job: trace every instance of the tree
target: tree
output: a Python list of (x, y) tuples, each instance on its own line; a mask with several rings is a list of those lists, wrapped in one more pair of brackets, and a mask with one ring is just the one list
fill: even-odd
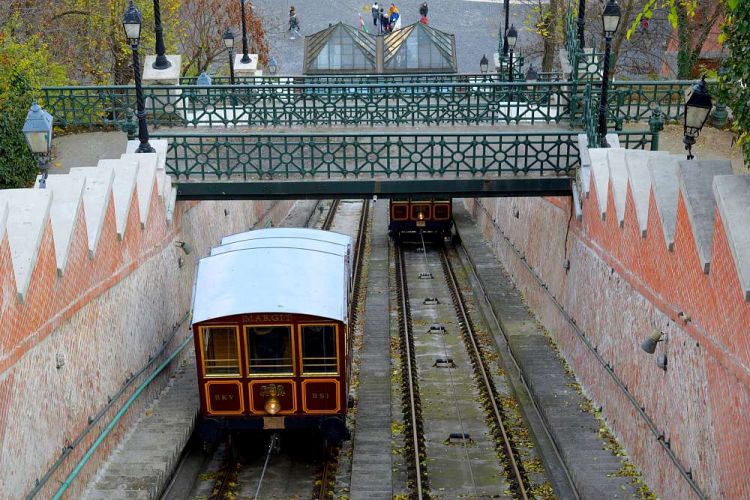
[(720, 76), (721, 91), (734, 116), (734, 126), (739, 135), (739, 143), (743, 149), (743, 154), (746, 166), (750, 165), (750, 137), (748, 133), (750, 129), (750, 89), (747, 84), (750, 80), (750, 3), (743, 0), (725, 0), (726, 16), (721, 40), (730, 53), (724, 63), (726, 73)]
[(41, 43), (38, 37), (32, 37), (20, 42), (13, 35), (18, 26), (18, 16), (6, 18), (6, 22), (0, 30), (0, 189), (26, 187), (33, 183), (37, 170), (36, 164), (29, 150), (22, 132), (23, 124), (28, 110), (32, 102), (32, 96), (38, 94), (39, 87), (43, 85), (57, 85), (65, 83), (66, 77), (63, 67), (52, 62), (47, 46)]
[[(229, 27), (236, 28), (235, 33), (241, 35), (241, 8), (239, 0), (191, 0), (183, 3), (180, 9), (179, 16), (182, 21), (179, 33), (179, 41), (184, 58), (183, 71), (184, 75), (196, 75), (208, 70), (212, 64), (225, 50), (222, 40), (223, 31)], [(268, 57), (268, 49), (265, 38), (265, 31), (262, 23), (249, 2), (246, 4), (246, 23), (250, 48), (250, 52), (258, 54), (259, 58), (259, 64), (266, 65)]]

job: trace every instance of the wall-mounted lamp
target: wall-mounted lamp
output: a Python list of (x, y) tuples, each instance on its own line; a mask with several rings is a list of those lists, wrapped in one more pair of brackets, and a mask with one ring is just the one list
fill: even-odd
[(176, 247), (181, 248), (183, 252), (187, 255), (189, 255), (192, 251), (192, 247), (187, 243), (183, 241), (175, 241), (174, 244)]
[(666, 340), (666, 334), (658, 330), (654, 330), (650, 336), (641, 343), (641, 347), (646, 353), (651, 354), (655, 353), (656, 347), (658, 342)]
[(658, 356), (657, 357), (656, 363), (658, 367), (665, 371), (667, 370), (667, 367), (668, 359), (666, 354), (662, 354)]

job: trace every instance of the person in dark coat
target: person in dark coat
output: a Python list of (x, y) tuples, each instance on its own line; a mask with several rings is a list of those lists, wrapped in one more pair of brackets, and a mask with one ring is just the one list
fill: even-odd
[(373, 19), (373, 25), (376, 26), (378, 25), (378, 21), (380, 17), (379, 10), (380, 12), (380, 8), (377, 1), (373, 3), (371, 11)]
[(380, 11), (380, 34), (385, 34), (390, 32), (390, 22), (388, 17), (385, 13), (383, 8), (381, 8)]
[(428, 7), (427, 2), (425, 2), (420, 6), (419, 11), (420, 16), (426, 18), (428, 14)]

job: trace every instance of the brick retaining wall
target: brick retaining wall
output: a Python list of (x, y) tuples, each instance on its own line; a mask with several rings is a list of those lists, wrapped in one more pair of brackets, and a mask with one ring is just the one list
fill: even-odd
[[(0, 230), (0, 290), (3, 296), (0, 324), (0, 486), (4, 498), (23, 498), (78, 434), (87, 427), (88, 419), (104, 407), (111, 396), (159, 350), (190, 306), (195, 263), (226, 234), (246, 230), (259, 222), (280, 222), (293, 202), (177, 202), (171, 224), (165, 216), (167, 199), (152, 189), (148, 219), (142, 226), (139, 216), (137, 190), (133, 192), (124, 236), (117, 237), (115, 201), (109, 194), (95, 254), (91, 255), (84, 208), (75, 215), (67, 263), (62, 274), (57, 270), (52, 221), (45, 220), (29, 286), (22, 301), (18, 298), (8, 233)], [(169, 379), (169, 371), (141, 397), (68, 491), (74, 498), (95, 472), (99, 461), (111, 451), (132, 420)], [(110, 418), (105, 418), (72, 453), (40, 495), (49, 498)], [(107, 415), (115, 414), (138, 384), (134, 384)], [(167, 349), (167, 355), (188, 332), (185, 326)], [(186, 241), (192, 249), (188, 256), (173, 241)]]
[[(595, 192), (583, 200), (583, 223), (571, 217), (571, 199), (558, 198), (504, 198), (467, 200), (467, 205), (495, 252), (557, 344), (594, 402), (602, 406), (604, 415), (644, 474), (646, 482), (661, 498), (690, 499), (692, 491), (631, 404), (576, 335), (549, 295), (561, 304), (656, 423), (684, 468), (690, 471), (696, 483), (708, 497), (741, 498), (750, 495), (750, 397), (747, 381), (750, 337), (750, 304), (744, 300), (718, 210), (710, 275), (703, 275), (691, 241), (682, 199), (678, 211), (674, 253), (668, 252), (652, 202), (646, 238), (640, 236), (632, 196), (629, 190), (623, 227), (618, 225), (611, 191), (605, 221), (597, 213)], [(668, 333), (668, 341), (658, 344), (657, 353), (669, 356), (666, 373), (655, 365), (656, 356), (641, 351), (640, 344), (656, 328)], [(550, 291), (543, 290), (512, 248), (516, 249)], [(683, 310), (692, 317), (688, 324), (677, 316)], [(569, 259), (569, 271), (563, 264)]]

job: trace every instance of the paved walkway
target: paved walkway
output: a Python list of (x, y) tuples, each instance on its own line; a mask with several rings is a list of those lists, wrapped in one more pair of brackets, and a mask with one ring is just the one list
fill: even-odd
[(388, 235), (383, 229), (387, 224), (387, 200), (374, 205), (373, 235), (370, 258), (365, 311), (364, 340), (361, 357), (362, 362), (359, 377), (360, 384), (358, 395), (356, 426), (354, 434), (353, 458), (350, 495), (352, 500), (367, 499), (389, 499), (392, 495), (391, 432), (390, 353), (388, 259)]

